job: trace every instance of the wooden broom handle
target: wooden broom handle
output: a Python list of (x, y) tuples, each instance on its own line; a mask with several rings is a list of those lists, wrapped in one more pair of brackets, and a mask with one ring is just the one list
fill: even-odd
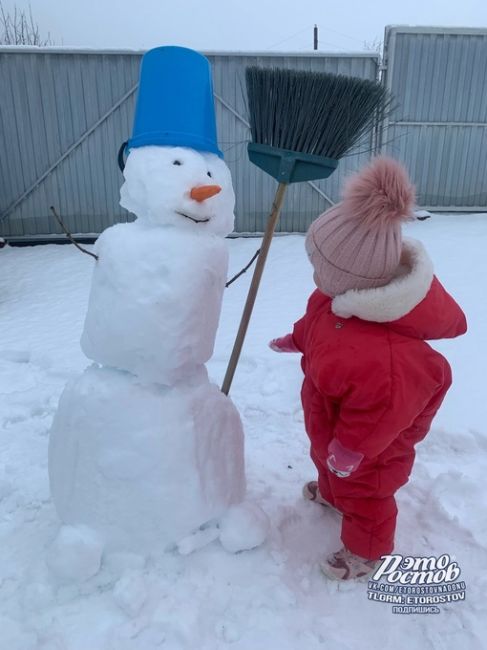
[(221, 390), (224, 394), (228, 395), (242, 349), (254, 305), (267, 257), (273, 236), (281, 211), (287, 186), (287, 183), (279, 183), (274, 200), (272, 209), (262, 243), (243, 312), (239, 328), (229, 362)]

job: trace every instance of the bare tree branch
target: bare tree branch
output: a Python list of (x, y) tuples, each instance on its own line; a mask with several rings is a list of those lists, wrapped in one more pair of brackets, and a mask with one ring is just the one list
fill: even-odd
[(227, 282), (225, 286), (227, 288), (242, 275), (248, 270), (257, 258), (260, 253), (260, 248), (254, 255), (248, 264), (239, 272)]
[(78, 244), (72, 235), (67, 228), (64, 223), (55, 210), (54, 206), (50, 206), (50, 209), (61, 227), (67, 236), (70, 241), (82, 252), (93, 257), (98, 261), (98, 255), (87, 250)]
[(41, 37), (39, 28), (33, 17), (31, 5), (29, 5), (28, 13), (24, 10), (19, 9), (17, 6), (14, 7), (13, 14), (6, 11), (1, 0), (0, 1), (0, 44), (11, 45), (26, 45), (45, 46), (54, 44), (49, 33), (46, 39)]

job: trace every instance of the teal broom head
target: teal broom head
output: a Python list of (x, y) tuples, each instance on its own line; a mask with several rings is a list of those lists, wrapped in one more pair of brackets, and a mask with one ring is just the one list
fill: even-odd
[(341, 75), (274, 68), (262, 68), (253, 66), (246, 69), (246, 81), (252, 139), (248, 146), (249, 160), (280, 182), (289, 183), (326, 178), (336, 169), (339, 159), (356, 144), (375, 126), (384, 119), (390, 109), (391, 97), (384, 87), (372, 81)]

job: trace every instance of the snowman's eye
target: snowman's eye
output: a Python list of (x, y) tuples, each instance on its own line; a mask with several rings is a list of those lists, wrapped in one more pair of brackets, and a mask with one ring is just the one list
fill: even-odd
[(210, 171), (208, 171), (207, 174), (211, 179), (212, 177), (212, 175)]
[(179, 166), (182, 165), (181, 161), (177, 160), (174, 160), (173, 163), (173, 165)]

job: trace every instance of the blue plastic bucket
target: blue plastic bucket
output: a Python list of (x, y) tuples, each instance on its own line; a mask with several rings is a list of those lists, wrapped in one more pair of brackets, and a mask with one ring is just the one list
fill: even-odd
[(150, 145), (187, 147), (200, 151), (214, 153), (223, 158), (217, 144), (216, 124), (210, 63), (204, 56), (193, 50), (175, 46), (166, 46), (150, 50), (143, 56), (132, 137), (128, 142), (128, 149)]

